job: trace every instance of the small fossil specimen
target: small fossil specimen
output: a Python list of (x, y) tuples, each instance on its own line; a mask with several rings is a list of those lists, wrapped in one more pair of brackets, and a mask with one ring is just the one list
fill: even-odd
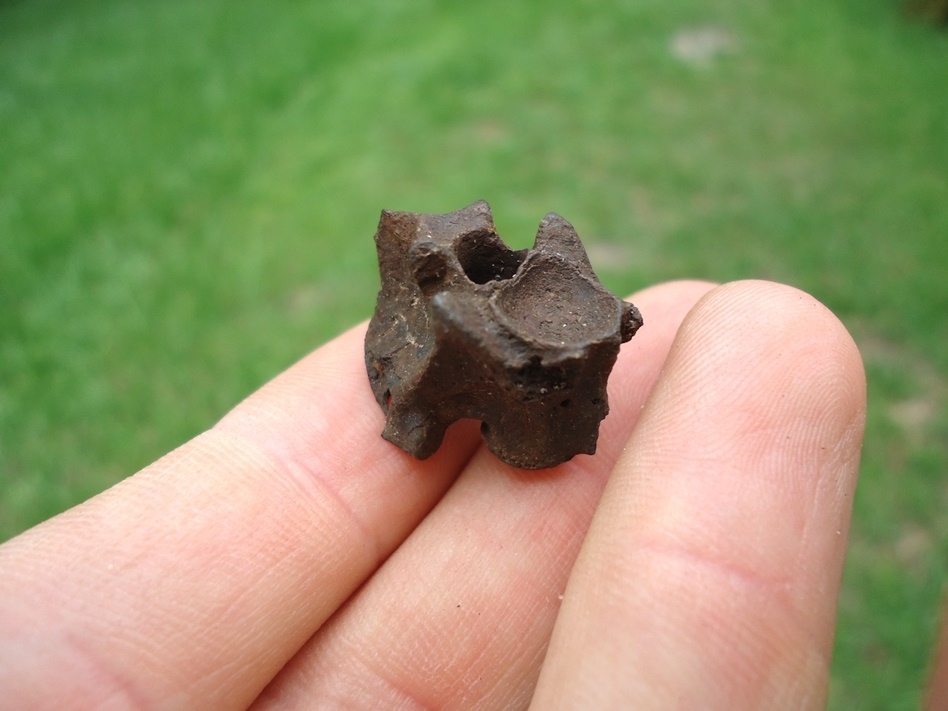
[(622, 343), (630, 339), (643, 323), (638, 309), (607, 292), (595, 275), (577, 233), (567, 221), (552, 212), (541, 221), (533, 249), (511, 251), (496, 233), (488, 203), (481, 201), (455, 212), (439, 216), (383, 210), (375, 238), (382, 284), (365, 342), (366, 366), (372, 389), (387, 418), (382, 436), (415, 457), (424, 460), (439, 448), (448, 425), (461, 418), (479, 419), (485, 444), (501, 460), (526, 470), (556, 466), (579, 453), (595, 454), (600, 422), (608, 412), (606, 382)]

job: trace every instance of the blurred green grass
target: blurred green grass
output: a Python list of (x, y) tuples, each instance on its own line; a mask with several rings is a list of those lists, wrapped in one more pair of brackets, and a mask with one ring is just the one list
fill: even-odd
[(500, 232), (515, 247), (529, 246), (541, 215), (554, 209), (575, 223), (606, 286), (623, 293), (656, 281), (680, 277), (778, 279), (810, 291), (840, 314), (861, 344), (870, 379), (870, 413), (833, 665), (832, 709), (909, 709), (918, 706), (948, 554), (948, 384), (948, 285), (948, 36), (925, 24), (908, 22), (892, 0), (761, 3), (750, 0), (507, 3), (503, 2), (260, 2), (101, 0), (0, 2), (0, 541), (101, 490), (212, 424), (234, 403), (316, 345), (371, 313), (378, 281), (371, 237), (381, 208), (444, 212), (484, 197), (491, 202)]

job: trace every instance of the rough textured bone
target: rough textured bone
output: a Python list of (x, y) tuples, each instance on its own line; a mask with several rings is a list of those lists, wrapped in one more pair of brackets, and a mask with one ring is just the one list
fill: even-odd
[(372, 389), (387, 418), (382, 436), (418, 459), (426, 459), (440, 447), (447, 426), (462, 417), (480, 420), (486, 446), (503, 461), (526, 470), (556, 466), (579, 453), (594, 454), (600, 422), (608, 412), (606, 383), (622, 342), (629, 340), (643, 323), (637, 307), (622, 301), (603, 288), (572, 225), (552, 212), (541, 221), (533, 250), (512, 251), (496, 234), (489, 206), (482, 201), (451, 214), (436, 215), (383, 211), (375, 238), (382, 284), (365, 342), (365, 360)]

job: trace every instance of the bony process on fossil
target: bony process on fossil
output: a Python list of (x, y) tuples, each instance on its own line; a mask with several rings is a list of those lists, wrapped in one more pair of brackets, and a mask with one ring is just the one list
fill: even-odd
[(533, 249), (513, 251), (497, 235), (488, 203), (482, 201), (442, 216), (383, 210), (375, 238), (382, 284), (365, 340), (365, 360), (371, 387), (387, 419), (382, 436), (416, 458), (425, 459), (439, 449), (448, 425), (462, 418), (478, 419), (486, 446), (500, 459), (523, 470), (553, 467), (580, 453), (595, 454), (600, 422), (608, 412), (606, 384), (622, 343), (629, 340), (644, 323), (638, 309), (607, 291), (595, 275), (579, 237), (570, 223), (552, 212), (541, 221)]

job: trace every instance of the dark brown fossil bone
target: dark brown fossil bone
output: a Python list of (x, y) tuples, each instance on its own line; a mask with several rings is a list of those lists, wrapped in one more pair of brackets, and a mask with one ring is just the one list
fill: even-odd
[(533, 249), (513, 251), (497, 236), (488, 203), (481, 201), (445, 216), (383, 211), (375, 238), (382, 284), (365, 342), (366, 366), (372, 389), (387, 418), (382, 437), (422, 460), (438, 450), (448, 425), (461, 418), (481, 420), (482, 434), (489, 449), (503, 461), (526, 470), (556, 466), (579, 453), (595, 454), (600, 422), (608, 412), (606, 383), (622, 342), (629, 340), (643, 323), (638, 309), (607, 292), (595, 275), (579, 238), (571, 224), (553, 212), (542, 219)]

